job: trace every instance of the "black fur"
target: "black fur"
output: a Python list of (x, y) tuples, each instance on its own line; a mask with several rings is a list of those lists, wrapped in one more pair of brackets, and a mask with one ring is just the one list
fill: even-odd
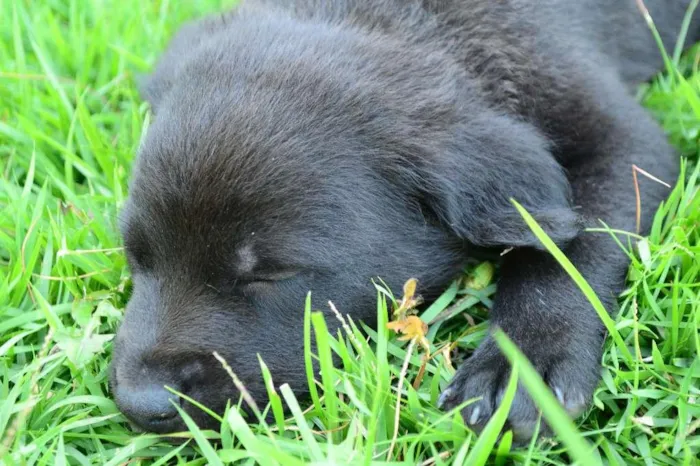
[[(418, 277), (423, 296), (435, 296), (461, 271), (469, 255), (488, 248), (516, 247), (504, 257), (492, 318), (522, 348), (574, 416), (586, 406), (598, 381), (603, 328), (596, 314), (568, 276), (540, 246), (508, 199), (520, 201), (556, 240), (612, 311), (629, 262), (608, 234), (581, 233), (582, 226), (599, 226), (599, 218), (615, 229), (635, 230), (633, 163), (671, 183), (676, 178), (678, 162), (662, 131), (627, 92), (629, 88), (653, 75), (661, 58), (634, 0), (443, 0), (335, 0), (246, 1), (233, 12), (206, 18), (183, 27), (141, 89), (157, 114), (137, 158), (128, 202), (123, 214), (123, 232), (135, 288), (115, 344), (112, 384), (117, 402), (126, 415), (146, 429), (164, 432), (183, 427), (169, 406), (165, 383), (217, 410), (239, 395), (211, 352), (220, 352), (256, 399), (266, 399), (256, 352), (269, 364), (274, 380), (302, 393), (305, 386), (302, 333), (304, 297), (311, 290), (315, 308), (326, 309), (328, 299), (357, 319), (374, 322), (375, 300), (371, 279), (379, 276), (397, 291), (408, 277)], [(475, 396), (483, 399), (462, 411), (468, 423), (479, 429), (493, 412), (510, 368), (489, 337), (458, 372), (440, 401), (448, 408)], [(683, 0), (646, 1), (668, 48), (672, 47), (688, 2)], [(529, 436), (538, 413), (524, 392), (519, 392), (508, 420), (519, 438)], [(649, 227), (652, 212), (668, 192), (664, 186), (642, 179), (643, 228)], [(187, 411), (203, 426), (212, 422), (198, 409), (186, 404)]]

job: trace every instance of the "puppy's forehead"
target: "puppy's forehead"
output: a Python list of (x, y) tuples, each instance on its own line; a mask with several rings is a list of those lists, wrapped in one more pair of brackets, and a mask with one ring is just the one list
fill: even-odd
[(124, 231), (128, 246), (131, 238), (139, 238), (151, 248), (159, 261), (190, 270), (197, 268), (216, 270), (232, 270), (237, 274), (248, 274), (260, 268), (269, 269), (271, 264), (305, 265), (299, 261), (310, 260), (305, 252), (314, 247), (309, 244), (330, 227), (332, 212), (339, 213), (336, 192), (328, 196), (330, 186), (325, 184), (333, 174), (316, 178), (313, 167), (307, 165), (303, 156), (292, 159), (281, 145), (278, 152), (262, 150), (250, 154), (251, 147), (239, 147), (219, 143), (215, 153), (193, 145), (188, 150), (184, 147), (162, 147), (146, 146), (139, 156), (140, 160), (132, 184)]
[[(204, 251), (211, 255), (239, 256), (242, 265), (267, 263), (272, 256), (279, 257), (283, 252), (289, 258), (310, 256), (307, 252), (313, 249), (315, 258), (337, 256), (342, 248), (332, 245), (322, 249), (318, 244), (360, 230), (371, 214), (368, 207), (373, 202), (360, 202), (382, 190), (382, 183), (369, 183), (378, 176), (361, 156), (368, 133), (359, 138), (355, 122), (356, 102), (344, 102), (333, 82), (322, 89), (299, 78), (299, 87), (281, 93), (279, 83), (247, 79), (229, 83), (200, 73), (173, 89), (169, 98), (159, 108), (138, 156), (131, 188), (130, 202), (150, 230), (147, 236), (161, 238), (168, 251), (185, 248), (193, 260)], [(250, 242), (253, 252), (234, 249)], [(227, 68), (225, 75), (237, 75)], [(314, 237), (316, 246), (308, 246)]]
[(248, 141), (253, 137), (245, 128), (216, 131), (212, 129), (196, 134), (186, 127), (175, 132), (170, 121), (151, 130), (139, 155), (131, 188), (131, 195), (135, 202), (147, 208), (155, 218), (167, 218), (170, 222), (190, 223), (189, 227), (236, 222), (264, 222), (269, 218), (293, 221), (296, 212), (303, 212), (316, 204), (321, 183), (313, 183), (313, 171), (303, 154), (292, 157), (293, 147), (283, 146), (273, 147), (266, 141)]

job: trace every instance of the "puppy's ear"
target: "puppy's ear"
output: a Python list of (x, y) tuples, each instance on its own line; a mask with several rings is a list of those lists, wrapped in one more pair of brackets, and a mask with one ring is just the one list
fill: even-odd
[(461, 238), (479, 246), (524, 247), (542, 247), (512, 203), (511, 198), (522, 204), (557, 244), (565, 244), (576, 236), (582, 227), (581, 218), (572, 210), (570, 186), (562, 168), (552, 156), (545, 138), (533, 126), (502, 115), (484, 114), (469, 122), (453, 142), (452, 148), (428, 160), (419, 179), (423, 182), (423, 199), (439, 221)]
[(161, 102), (173, 86), (182, 67), (201, 45), (210, 40), (228, 25), (228, 20), (233, 13), (214, 15), (183, 25), (171, 40), (152, 73), (147, 75), (137, 76), (137, 84), (142, 98), (147, 101), (156, 112)]

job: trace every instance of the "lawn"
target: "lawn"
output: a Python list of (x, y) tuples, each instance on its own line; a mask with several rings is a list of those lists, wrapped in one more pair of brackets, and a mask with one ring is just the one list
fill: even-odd
[[(235, 405), (222, 417), (220, 431), (200, 431), (193, 424), (176, 445), (132, 430), (111, 399), (107, 382), (112, 338), (120, 320), (131, 286), (116, 224), (118, 212), (125, 199), (132, 160), (151, 115), (135, 89), (138, 75), (148, 70), (177, 26), (187, 19), (225, 7), (230, 2), (211, 0), (192, 2), (121, 0), (6, 0), (0, 3), (0, 368), (0, 464), (145, 464), (253, 464), (290, 466), (304, 464), (525, 464), (697, 465), (700, 448), (700, 169), (696, 168), (700, 149), (700, 51), (670, 57), (666, 73), (638, 91), (639, 97), (659, 119), (682, 155), (683, 176), (659, 211), (648, 238), (618, 231), (617, 238), (633, 259), (625, 291), (605, 348), (601, 381), (590, 409), (574, 423), (562, 417), (525, 362), (504, 340), (503, 345), (559, 436), (516, 448), (509, 433), (498, 436), (507, 404), (480, 437), (466, 429), (458, 414), (438, 411), (436, 399), (457, 365), (484, 337), (495, 281), (491, 264), (474, 264), (437, 302), (420, 311), (424, 322), (434, 321), (427, 334), (433, 358), (428, 359), (422, 346), (401, 340), (386, 328), (386, 310), (396, 303), (378, 291), (378, 333), (346, 318), (343, 335), (330, 337), (318, 315), (309, 313), (306, 339), (317, 338), (318, 356), (323, 374), (313, 385), (311, 403), (298, 403), (285, 385), (270, 382), (271, 406), (258, 408), (271, 411), (273, 420), (247, 423)], [(340, 357), (337, 370), (330, 365), (333, 351)], [(442, 350), (448, 345), (455, 350), (450, 361)]]

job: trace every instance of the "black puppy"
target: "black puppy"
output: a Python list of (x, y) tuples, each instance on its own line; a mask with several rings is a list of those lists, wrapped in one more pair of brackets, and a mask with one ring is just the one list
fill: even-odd
[[(652, 76), (660, 64), (660, 54), (634, 0), (381, 0), (274, 0), (246, 2), (232, 13), (210, 17), (182, 28), (142, 88), (157, 115), (140, 150), (123, 219), (123, 233), (135, 289), (115, 343), (112, 385), (119, 408), (136, 424), (159, 433), (183, 428), (163, 386), (168, 385), (218, 411), (239, 394), (212, 354), (216, 350), (226, 359), (254, 397), (266, 399), (256, 353), (261, 353), (278, 384), (287, 383), (299, 393), (304, 392), (303, 301), (310, 289), (317, 309), (330, 300), (355, 318), (375, 323), (375, 295), (370, 279), (379, 276), (397, 291), (408, 277), (417, 277), (425, 297), (438, 295), (462, 269), (468, 256), (490, 249), (516, 248), (505, 256), (492, 318), (528, 355), (569, 413), (576, 415), (585, 408), (598, 381), (604, 327), (572, 280), (541, 247), (508, 199), (514, 198), (524, 205), (567, 254), (612, 311), (629, 262), (608, 234), (582, 233), (582, 227), (606, 225), (632, 232), (635, 228), (634, 164), (670, 183), (676, 178), (678, 162), (661, 129), (627, 91)], [(489, 337), (458, 372), (440, 400), (448, 408), (475, 397), (483, 398), (462, 411), (466, 422), (479, 429), (497, 406), (510, 366)], [(673, 46), (688, 0), (655, 0), (646, 2), (667, 46)], [(522, 390), (512, 406), (508, 422), (520, 438), (531, 433), (539, 413)], [(668, 189), (656, 183), (641, 180), (643, 229)], [(203, 426), (212, 422), (197, 407), (183, 406)]]

